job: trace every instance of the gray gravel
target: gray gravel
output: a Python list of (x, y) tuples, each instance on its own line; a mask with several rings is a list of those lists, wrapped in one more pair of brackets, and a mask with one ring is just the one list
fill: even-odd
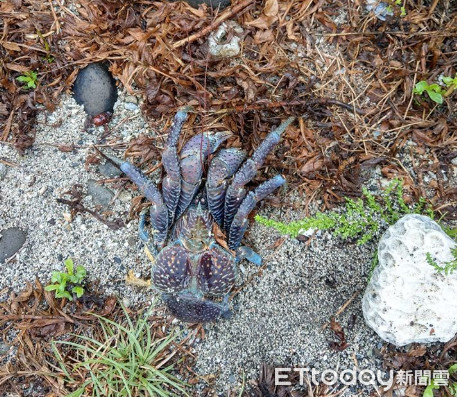
[[(267, 249), (281, 236), (268, 228), (257, 224), (250, 228), (249, 237), (251, 244), (263, 257), (267, 265), (259, 275), (256, 266), (245, 264), (244, 280), (254, 275), (253, 279), (234, 300), (235, 314), (232, 319), (208, 326), (206, 339), (197, 347), (199, 372), (207, 374), (221, 371), (218, 385), (221, 391), (229, 387), (239, 387), (243, 375), (248, 379), (256, 379), (262, 362), (279, 366), (309, 367), (321, 371), (325, 369), (352, 369), (355, 365), (362, 369), (379, 369), (379, 363), (374, 355), (381, 346), (381, 341), (364, 323), (361, 310), (361, 298), (370, 273), (373, 245), (359, 246), (336, 239), (327, 233), (318, 234), (306, 243), (289, 238), (277, 249)], [(344, 311), (336, 319), (344, 328), (349, 347), (340, 353), (329, 347), (329, 343), (337, 340), (329, 326), (330, 318), (353, 297), (354, 298)], [(260, 214), (274, 219), (291, 220), (277, 209), (264, 209)], [(301, 217), (296, 213), (294, 218)]]
[[(22, 249), (2, 267), (0, 274), (0, 289), (11, 286), (16, 292), (25, 286), (25, 281), (32, 281), (37, 277), (44, 283), (48, 283), (52, 271), (64, 269), (63, 260), (68, 257), (72, 257), (76, 265), (84, 265), (87, 269), (91, 280), (100, 280), (100, 284), (106, 294), (119, 293), (126, 301), (133, 302), (151, 297), (142, 290), (125, 284), (124, 279), (129, 269), (134, 269), (137, 274), (146, 277), (150, 274), (149, 262), (139, 247), (136, 222), (128, 223), (126, 227), (115, 232), (88, 214), (79, 214), (72, 218), (68, 207), (55, 201), (76, 184), (81, 184), (86, 194), (90, 184), (98, 185), (101, 192), (111, 188), (109, 184), (105, 186), (88, 182), (107, 178), (97, 170), (97, 164), (85, 169), (85, 161), (90, 151), (89, 146), (97, 141), (105, 131), (102, 127), (84, 130), (86, 115), (80, 106), (71, 98), (65, 98), (57, 111), (51, 114), (43, 111), (38, 118), (36, 144), (22, 157), (10, 146), (0, 143), (0, 158), (17, 166), (6, 166), (8, 171), (0, 185), (0, 231), (16, 226), (27, 232), (27, 239)], [(151, 133), (141, 116), (139, 109), (130, 112), (124, 108), (119, 100), (115, 107), (115, 114), (109, 126), (114, 129), (116, 142), (128, 141), (140, 133)], [(132, 195), (129, 191), (123, 191), (106, 212), (108, 219), (121, 218), (128, 222), (128, 212)], [(58, 145), (72, 145), (83, 146), (69, 152), (59, 151)], [(98, 210), (91, 197), (86, 195), (83, 204), (93, 210)], [(109, 204), (106, 198), (96, 198), (95, 204)], [(113, 198), (112, 192), (108, 197)]]

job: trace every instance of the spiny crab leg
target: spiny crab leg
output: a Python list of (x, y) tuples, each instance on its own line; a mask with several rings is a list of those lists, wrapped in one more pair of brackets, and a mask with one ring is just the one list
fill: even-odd
[(156, 249), (159, 250), (163, 247), (168, 233), (168, 213), (167, 208), (163, 201), (162, 196), (155, 184), (142, 174), (138, 169), (128, 162), (123, 162), (120, 167), (121, 169), (139, 189), (139, 190), (152, 204), (150, 208), (150, 221), (152, 228), (155, 232), (153, 234), (153, 239)]
[(256, 204), (270, 194), (276, 189), (285, 183), (285, 179), (279, 175), (276, 176), (259, 185), (255, 190), (248, 193), (242, 202), (234, 217), (230, 228), (228, 244), (230, 249), (235, 250), (240, 246), (241, 240), (249, 224), (248, 217), (249, 213), (253, 210)]
[(220, 145), (233, 134), (229, 131), (222, 131), (214, 134), (202, 133), (191, 138), (184, 146), (180, 155), (180, 166), (182, 179), (181, 184), (181, 193), (178, 204), (176, 214), (176, 219), (183, 214), (191, 202), (200, 187), (203, 173), (203, 167), (209, 154), (214, 153)]
[(254, 178), (258, 170), (264, 162), (266, 157), (276, 144), (279, 142), (281, 135), (289, 125), (296, 118), (290, 117), (273, 131), (269, 133), (263, 142), (259, 146), (251, 158), (246, 161), (234, 176), (232, 183), (228, 188), (226, 194), (224, 217), (224, 228), (227, 233), (229, 233), (231, 229), (231, 225), (236, 212), (242, 201), (246, 195), (246, 189), (243, 187)]
[(181, 175), (179, 162), (177, 152), (177, 146), (179, 138), (183, 125), (187, 118), (188, 112), (193, 109), (190, 107), (184, 107), (177, 112), (170, 128), (166, 147), (162, 155), (162, 163), (165, 170), (166, 174), (162, 182), (162, 190), (163, 198), (168, 210), (168, 220), (170, 226), (173, 223), (174, 217), (181, 193)]
[(228, 179), (232, 177), (246, 157), (246, 151), (235, 148), (221, 149), (211, 161), (207, 176), (206, 188), (207, 192), (207, 200), (210, 211), (218, 225), (221, 227), (224, 219), (224, 210), (225, 196), (228, 184)]

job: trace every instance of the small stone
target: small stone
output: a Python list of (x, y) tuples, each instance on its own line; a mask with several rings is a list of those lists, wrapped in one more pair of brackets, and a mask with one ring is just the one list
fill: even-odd
[(428, 217), (414, 214), (410, 214), (403, 217), (386, 231), (379, 242), (378, 249), (379, 264), (374, 271), (362, 300), (363, 315), (367, 324), (384, 340), (397, 346), (402, 346), (412, 343), (448, 342), (457, 332), (457, 271), (446, 275), (439, 272), (427, 262), (427, 253), (441, 266), (454, 259), (451, 251), (457, 244), (444, 232), (439, 225)]
[(114, 257), (113, 259), (115, 263), (120, 264), (121, 264), (121, 259), (118, 257)]
[(0, 181), (4, 179), (6, 175), (7, 171), (7, 167), (2, 163), (0, 163)]
[(9, 258), (16, 254), (26, 241), (26, 232), (17, 227), (13, 227), (7, 229), (0, 232), (0, 263), (3, 263)]
[(55, 225), (56, 224), (56, 220), (53, 218), (52, 218), (48, 220), (48, 223), (51, 225)]
[(39, 191), (39, 195), (43, 196), (46, 192), (48, 188), (48, 186), (44, 185), (46, 186), (42, 186)]
[(4, 356), (5, 355), (9, 352), (11, 345), (1, 342), (0, 343), (0, 356)]
[(135, 96), (131, 95), (129, 95), (125, 97), (125, 102), (127, 103), (138, 104), (138, 100)]
[(95, 205), (100, 205), (103, 207), (107, 207), (110, 203), (114, 196), (114, 193), (109, 189), (103, 186), (98, 184), (94, 179), (89, 179), (87, 187), (88, 191), (88, 195), (90, 195)]
[(108, 111), (113, 113), (113, 108), (118, 96), (114, 78), (104, 65), (100, 63), (93, 63), (79, 71), (73, 87), (74, 98), (78, 104), (83, 105), (86, 113), (90, 116), (94, 116)]
[(132, 194), (129, 192), (124, 190), (118, 195), (118, 199), (122, 202), (127, 203), (125, 202), (130, 202), (132, 198)]
[(126, 110), (134, 111), (138, 109), (138, 105), (137, 105), (133, 103), (126, 103), (125, 102), (124, 107)]
[(98, 168), (98, 172), (105, 176), (109, 178), (114, 178), (119, 177), (122, 173), (122, 172), (118, 167), (114, 166), (111, 162), (107, 161), (104, 163), (99, 165)]
[(70, 223), (72, 221), (72, 217), (71, 213), (65, 212), (64, 214), (63, 212), (63, 217), (65, 221)]

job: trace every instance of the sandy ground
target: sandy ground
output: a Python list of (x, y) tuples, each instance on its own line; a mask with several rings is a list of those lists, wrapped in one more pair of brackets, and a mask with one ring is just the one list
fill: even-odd
[[(206, 338), (195, 346), (198, 354), (197, 371), (203, 375), (220, 373), (217, 387), (220, 392), (241, 384), (242, 379), (257, 379), (260, 364), (309, 366), (321, 370), (354, 368), (381, 369), (377, 356), (382, 341), (364, 325), (360, 302), (369, 274), (374, 246), (360, 246), (333, 238), (329, 233), (320, 233), (307, 243), (288, 238), (277, 249), (270, 249), (280, 235), (261, 225), (252, 225), (246, 241), (263, 256), (266, 266), (261, 270), (243, 261), (240, 268), (240, 285), (253, 278), (232, 301), (234, 312), (233, 318), (205, 326)], [(81, 184), (86, 189), (90, 180), (104, 179), (97, 166), (84, 167), (89, 145), (97, 140), (104, 130), (100, 128), (90, 133), (84, 131), (85, 112), (68, 97), (54, 114), (44, 112), (40, 115), (35, 146), (22, 157), (10, 146), (0, 145), (0, 158), (16, 164), (8, 168), (0, 187), (0, 231), (15, 226), (27, 231), (27, 238), (23, 247), (8, 263), (1, 265), (0, 290), (7, 287), (19, 291), (27, 280), (32, 282), (37, 276), (44, 284), (48, 283), (52, 270), (63, 270), (63, 260), (70, 256), (77, 265), (85, 265), (91, 280), (98, 280), (104, 294), (118, 294), (127, 303), (149, 302), (154, 292), (126, 285), (124, 279), (129, 268), (145, 278), (149, 273), (149, 262), (141, 249), (137, 236), (137, 220), (130, 221), (125, 228), (113, 231), (88, 214), (78, 215), (69, 220), (69, 208), (55, 201), (76, 184)], [(141, 132), (154, 133), (147, 128), (138, 108), (127, 104), (121, 94), (111, 126), (121, 124), (113, 135), (124, 142)], [(328, 326), (330, 318), (349, 300), (347, 307), (336, 319), (344, 328), (349, 347), (341, 352), (332, 350), (328, 343), (336, 339)], [(127, 222), (131, 198), (138, 193), (123, 191), (114, 196), (106, 210), (112, 218), (121, 218)], [(282, 208), (261, 207), (260, 214), (285, 222), (300, 217), (300, 213), (285, 211), (286, 205)], [(81, 147), (71, 152), (62, 152), (55, 146), (74, 144)], [(83, 201), (90, 208), (94, 208), (93, 199), (88, 196)], [(300, 200), (289, 192), (284, 200)], [(185, 333), (189, 332), (185, 324), (176, 323)]]

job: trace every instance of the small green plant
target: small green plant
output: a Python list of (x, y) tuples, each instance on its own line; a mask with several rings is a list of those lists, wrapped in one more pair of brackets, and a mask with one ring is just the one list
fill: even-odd
[(346, 198), (346, 205), (343, 212), (332, 211), (325, 213), (319, 212), (314, 216), (286, 224), (256, 215), (255, 220), (264, 225), (275, 228), (282, 234), (286, 234), (295, 237), (307, 230), (311, 229), (326, 230), (331, 230), (333, 235), (344, 238), (356, 238), (359, 245), (363, 244), (371, 240), (379, 230), (383, 221), (390, 225), (394, 223), (404, 215), (412, 213), (420, 214), (424, 213), (432, 218), (434, 217), (433, 211), (429, 208), (425, 208), (425, 198), (420, 198), (418, 202), (413, 208), (409, 208), (403, 198), (403, 181), (395, 178), (386, 188), (378, 201), (366, 188), (362, 189), (364, 197), (357, 200)]
[(86, 269), (82, 266), (77, 266), (75, 272), (72, 258), (67, 258), (64, 262), (67, 272), (53, 272), (51, 279), (51, 282), (56, 284), (51, 284), (45, 287), (45, 291), (55, 291), (55, 298), (66, 298), (72, 301), (74, 293), (79, 299), (84, 293), (84, 288), (81, 286), (86, 275)]
[(402, 6), (402, 0), (391, 0), (391, 4), (386, 7), (386, 9), (389, 13), (393, 14), (393, 5), (398, 6), (400, 6), (400, 16), (402, 17), (406, 16), (406, 10), (404, 6), (403, 4)]
[[(434, 390), (438, 390), (441, 386), (437, 384), (433, 381), (435, 380), (430, 380), (430, 382), (425, 389), (423, 395), (423, 397), (434, 397), (433, 389)], [(457, 396), (457, 382), (450, 380), (448, 384), (447, 388), (450, 394), (450, 396)], [(450, 376), (457, 372), (457, 364), (453, 364), (448, 370)]]
[(446, 90), (438, 84), (429, 84), (424, 80), (417, 83), (416, 84), (413, 91), (414, 94), (422, 95), (426, 91), (430, 99), (439, 104), (443, 104), (443, 98), (449, 96), (457, 87), (457, 74), (454, 78), (447, 76), (441, 78), (442, 83), (446, 86)]
[(27, 88), (36, 88), (37, 78), (37, 73), (34, 71), (26, 71), (28, 72), (24, 72), (24, 74), (16, 78), (19, 81), (23, 83), (25, 83)]
[[(65, 384), (76, 389), (66, 397), (93, 396), (113, 397), (140, 396), (187, 396), (186, 389), (186, 383), (172, 374), (173, 366), (170, 362), (177, 350), (172, 348), (173, 342), (179, 335), (177, 330), (162, 338), (156, 338), (148, 321), (149, 313), (142, 315), (134, 322), (122, 305), (126, 320), (121, 323), (93, 314), (99, 320), (101, 331), (98, 338), (79, 335), (72, 335), (77, 338), (78, 342), (62, 341), (53, 341), (52, 348), (59, 364), (65, 376)], [(59, 345), (72, 351), (72, 360), (65, 359), (57, 347)], [(83, 383), (72, 377), (77, 374), (83, 377)]]
[(419, 81), (415, 86), (413, 92), (415, 94), (422, 95), (425, 90), (430, 98), (430, 99), (439, 104), (442, 104), (443, 102), (442, 88), (440, 85), (436, 84), (428, 84), (427, 81)]
[(457, 270), (457, 247), (450, 250), (454, 258), (450, 261), (446, 262), (443, 265), (445, 266), (440, 266), (431, 255), (430, 253), (426, 253), (426, 258), (429, 265), (433, 266), (436, 270), (436, 271), (440, 273), (444, 273), (446, 276), (453, 273), (453, 272)]
[(45, 52), (46, 50), (46, 55), (42, 58), (45, 60), (49, 63), (55, 62), (54, 61), (54, 57), (52, 57), (51, 52), (50, 46), (48, 41), (43, 35), (40, 30), (37, 30), (37, 34), (40, 38), (44, 46)]

